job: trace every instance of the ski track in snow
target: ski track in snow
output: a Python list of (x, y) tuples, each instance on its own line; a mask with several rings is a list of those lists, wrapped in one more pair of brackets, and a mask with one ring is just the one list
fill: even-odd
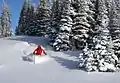
[[(84, 72), (86, 71), (78, 70), (76, 67), (77, 62), (78, 64), (78, 59), (77, 59), (79, 52), (55, 52), (51, 50), (46, 46), (47, 42), (45, 38), (39, 38), (39, 40), (38, 41), (38, 37), (28, 37), (23, 36), (19, 37), (15, 37), (5, 38), (0, 39), (0, 83), (114, 83), (120, 83), (120, 78), (119, 80), (120, 74), (120, 72), (112, 73), (97, 73), (99, 72), (90, 73)], [(47, 52), (47, 53), (51, 60), (49, 60), (41, 64), (31, 64), (27, 62), (22, 60), (21, 57), (30, 54), (35, 49), (38, 44), (42, 44), (45, 48)]]

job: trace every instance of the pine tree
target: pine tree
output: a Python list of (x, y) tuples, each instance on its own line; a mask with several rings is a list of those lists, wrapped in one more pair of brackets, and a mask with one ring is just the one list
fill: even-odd
[(2, 36), (2, 27), (1, 20), (1, 16), (0, 18), (0, 36)]
[(37, 13), (35, 18), (35, 22), (34, 26), (35, 24), (33, 31), (33, 33), (37, 36), (46, 36), (48, 34), (50, 27), (50, 10), (49, 12), (50, 8), (49, 10), (47, 6), (46, 8), (46, 3), (47, 5), (46, 0), (41, 0), (39, 5), (37, 9)]
[(91, 48), (93, 49), (87, 49), (89, 48), (84, 49), (83, 54), (80, 54), (83, 56), (80, 56), (80, 62), (79, 67), (81, 67), (85, 69), (87, 71), (95, 71), (110, 72), (116, 71), (117, 69), (116, 65), (118, 61), (118, 59), (116, 55), (114, 53), (112, 41), (112, 39), (110, 35), (109, 28), (109, 19), (107, 15), (108, 15), (107, 9), (105, 4), (104, 0), (97, 0), (96, 3), (96, 4), (98, 8), (97, 24), (96, 26), (97, 32), (97, 33), (93, 38), (94, 47)]
[(3, 0), (2, 9), (1, 23), (2, 25), (2, 35), (6, 37), (9, 36), (10, 36), (11, 32), (10, 27), (11, 29), (11, 14), (7, 5), (5, 1)]
[[(41, 16), (40, 21), (41, 21), (41, 30), (44, 29), (43, 34), (44, 36), (48, 36), (49, 35), (49, 30), (50, 30), (50, 14), (51, 14), (51, 11), (50, 11), (51, 10), (50, 7), (48, 7), (48, 2), (47, 2), (48, 0), (47, 1), (44, 0), (41, 2), (41, 8), (40, 9), (41, 12), (40, 12), (41, 13), (40, 16)], [(43, 4), (42, 3), (43, 2)], [(43, 5), (43, 6), (42, 6)]]
[(27, 22), (26, 28), (24, 28), (25, 34), (26, 35), (28, 35), (29, 32), (28, 31), (30, 27), (29, 27), (31, 23), (31, 21), (34, 17), (34, 12), (35, 14), (34, 9), (35, 9), (34, 6), (35, 8), (34, 4), (31, 4), (30, 0), (28, 0), (28, 7), (26, 15), (28, 17), (26, 18)]
[(116, 8), (117, 8), (115, 3), (114, 0), (112, 0), (111, 8), (110, 15), (110, 31), (112, 36), (113, 44), (114, 48), (113, 46), (114, 52), (117, 56), (119, 59), (118, 67), (119, 66), (120, 68), (120, 30), (119, 17), (119, 13), (118, 13)]
[(31, 10), (31, 4), (30, 0), (26, 0), (24, 3), (23, 7), (21, 11), (19, 21), (17, 30), (18, 28), (20, 30), (19, 34), (22, 35), (26, 35), (27, 33), (27, 28), (29, 27), (27, 27), (30, 21), (31, 17), (30, 18)]
[(51, 28), (49, 38), (50, 36), (50, 42), (49, 40), (50, 45), (53, 45), (54, 41), (55, 43), (55, 38), (56, 38), (59, 31), (59, 27), (61, 16), (62, 11), (61, 13), (62, 8), (61, 5), (61, 0), (55, 0), (53, 3), (52, 7), (51, 11), (52, 9), (51, 16)]
[(117, 13), (120, 14), (120, 0), (114, 0), (116, 7)]
[[(106, 4), (107, 10), (109, 14), (108, 16), (111, 16), (110, 15), (111, 10), (112, 0), (106, 0)], [(109, 18), (110, 18), (111, 17), (109, 17)]]
[(37, 13), (36, 9), (37, 11), (36, 6), (37, 5), (33, 4), (31, 6), (30, 18), (31, 16), (29, 23), (27, 27), (27, 32), (26, 30), (27, 34), (27, 35), (31, 36), (35, 36), (34, 25), (35, 27), (36, 19), (36, 13)]
[(90, 36), (91, 34), (92, 36), (92, 28), (94, 28), (94, 22), (95, 24), (94, 15), (93, 17), (94, 12), (95, 11), (91, 10), (93, 8), (89, 9), (91, 8), (89, 7), (93, 5), (90, 0), (76, 0), (75, 3), (74, 8), (75, 6), (76, 12), (76, 14), (73, 21), (73, 25), (72, 32), (73, 34), (72, 41), (71, 41), (74, 47), (73, 49), (81, 50), (84, 49), (87, 43), (87, 41)]
[(63, 1), (62, 5), (63, 4), (62, 8), (63, 7), (60, 21), (59, 30), (58, 36), (56, 38), (54, 43), (53, 44), (54, 49), (57, 51), (66, 51), (71, 49), (71, 42), (70, 41), (71, 31), (73, 20), (72, 19), (73, 15), (72, 11), (73, 11), (71, 4), (72, 3), (68, 0), (64, 0), (66, 1)]
[(16, 26), (15, 31), (15, 35), (20, 35), (20, 30), (18, 29), (21, 29), (17, 27), (19, 26)]

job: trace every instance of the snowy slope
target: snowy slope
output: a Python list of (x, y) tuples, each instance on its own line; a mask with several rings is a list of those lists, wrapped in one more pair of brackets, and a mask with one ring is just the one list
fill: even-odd
[[(120, 72), (114, 73), (88, 73), (81, 70), (77, 70), (76, 67), (77, 61), (77, 57), (79, 53), (75, 52), (62, 52), (64, 53), (59, 52), (55, 52), (49, 49), (49, 48), (47, 45), (47, 39), (43, 38), (35, 37), (28, 37), (22, 36), (20, 37), (16, 37), (6, 38), (0, 39), (0, 83), (114, 83), (120, 83), (120, 78), (119, 80), (120, 74)], [(34, 51), (32, 50), (35, 49), (37, 44), (42, 44), (45, 48), (47, 52), (47, 53), (50, 57), (50, 60), (46, 62), (39, 64), (30, 64), (27, 62), (22, 60), (21, 57), (29, 54)]]

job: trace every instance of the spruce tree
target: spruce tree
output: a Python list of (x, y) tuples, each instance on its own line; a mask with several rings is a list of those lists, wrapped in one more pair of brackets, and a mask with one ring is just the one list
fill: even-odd
[(31, 36), (35, 36), (36, 34), (34, 30), (35, 29), (34, 26), (35, 28), (36, 18), (37, 16), (36, 15), (37, 11), (36, 13), (37, 8), (36, 10), (36, 6), (37, 5), (33, 4), (31, 6), (30, 18), (31, 16), (29, 23), (27, 27), (27, 35)]
[(31, 4), (30, 0), (26, 0), (24, 3), (24, 4), (21, 11), (19, 21), (17, 30), (18, 28), (20, 30), (19, 34), (22, 35), (26, 35), (27, 33), (27, 28), (29, 27), (27, 27), (31, 18), (30, 16), (31, 8)]
[(20, 29), (19, 31), (20, 27), (19, 29), (17, 25), (15, 31), (15, 35), (20, 35)]
[(50, 42), (49, 40), (50, 45), (53, 45), (54, 41), (55, 43), (55, 38), (56, 38), (59, 31), (59, 27), (61, 16), (61, 11), (62, 9), (61, 4), (61, 0), (55, 0), (53, 3), (52, 7), (51, 11), (52, 9), (51, 16), (51, 27), (49, 36), (50, 38)]
[(62, 2), (63, 6), (62, 5), (62, 9), (63, 7), (60, 21), (59, 27), (59, 31), (58, 35), (55, 39), (55, 42), (53, 44), (54, 49), (57, 51), (64, 51), (71, 50), (71, 42), (70, 41), (71, 31), (73, 20), (72, 21), (73, 13), (71, 13), (72, 9), (71, 2), (68, 0), (66, 0)]
[(47, 36), (47, 38), (50, 32), (50, 27), (51, 29), (50, 24), (50, 18), (51, 12), (51, 8), (49, 4), (50, 4), (50, 0), (41, 0), (40, 14), (41, 19), (40, 17), (41, 25), (40, 23), (41, 28), (41, 32), (43, 28), (44, 29), (42, 33), (44, 35), (42, 36)]
[[(106, 0), (106, 4), (107, 10), (109, 14), (108, 16), (111, 16), (110, 15), (111, 8), (112, 2), (114, 0)], [(109, 17), (109, 18), (110, 18), (111, 17)]]
[(116, 2), (115, 4), (114, 0), (112, 0), (111, 8), (110, 15), (110, 31), (112, 36), (113, 44), (114, 53), (116, 54), (119, 60), (118, 66), (120, 67), (120, 29), (119, 18), (119, 14), (116, 8), (118, 8), (116, 6)]
[(91, 34), (92, 36), (92, 28), (94, 28), (94, 24), (95, 22), (93, 14), (94, 14), (94, 11), (90, 9), (89, 5), (91, 6), (92, 4), (90, 0), (76, 0), (75, 3), (76, 14), (73, 20), (73, 25), (72, 32), (73, 34), (72, 41), (71, 41), (74, 48), (73, 49), (81, 50), (84, 49), (87, 43), (87, 41), (90, 36)]
[(2, 25), (2, 35), (5, 37), (10, 36), (11, 32), (10, 27), (11, 29), (11, 14), (7, 5), (5, 1), (3, 0), (2, 9), (1, 23)]
[(94, 47), (93, 47), (90, 49), (87, 48), (83, 50), (83, 52), (80, 57), (80, 62), (79, 66), (81, 69), (81, 67), (85, 69), (87, 71), (95, 71), (108, 72), (112, 72), (117, 70), (116, 64), (117, 66), (118, 59), (116, 55), (114, 53), (113, 47), (112, 40), (109, 30), (109, 19), (107, 15), (108, 15), (107, 9), (105, 4), (104, 0), (97, 0), (96, 3), (98, 12), (97, 21), (96, 27), (97, 31), (96, 33), (97, 33), (93, 38)]
[(28, 0), (27, 7), (28, 5), (26, 16), (27, 16), (26, 21), (27, 23), (25, 28), (24, 29), (24, 34), (27, 35), (28, 35), (29, 32), (28, 31), (30, 27), (29, 26), (31, 22), (31, 21), (34, 17), (34, 9), (35, 9), (31, 2), (29, 1), (31, 0)]
[(2, 27), (1, 20), (1, 16), (0, 18), (0, 36), (2, 36)]
[(37, 13), (35, 17), (34, 27), (32, 31), (32, 34), (38, 36), (46, 36), (48, 34), (50, 27), (50, 10), (49, 12), (50, 8), (49, 10), (47, 6), (46, 5), (46, 3), (47, 5), (46, 0), (40, 0), (40, 3), (37, 9)]

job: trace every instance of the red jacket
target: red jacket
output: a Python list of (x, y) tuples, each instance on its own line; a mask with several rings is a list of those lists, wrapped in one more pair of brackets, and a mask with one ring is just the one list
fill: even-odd
[(37, 49), (34, 50), (33, 54), (41, 56), (43, 52), (44, 55), (46, 55), (46, 53), (42, 48), (40, 44), (37, 48)]

